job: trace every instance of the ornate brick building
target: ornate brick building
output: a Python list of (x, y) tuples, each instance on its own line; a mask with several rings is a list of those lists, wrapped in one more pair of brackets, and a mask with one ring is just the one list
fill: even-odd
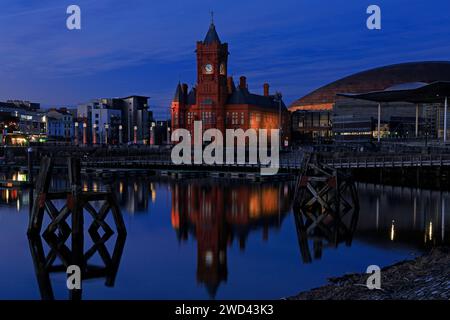
[(280, 94), (269, 95), (269, 84), (264, 84), (263, 95), (254, 94), (249, 92), (245, 77), (241, 76), (239, 84), (236, 88), (232, 77), (228, 77), (228, 44), (220, 41), (214, 23), (211, 24), (204, 40), (197, 42), (196, 50), (197, 58), (197, 85), (189, 91), (187, 84), (178, 84), (174, 98), (171, 105), (172, 129), (184, 128), (190, 130), (193, 136), (194, 121), (202, 121), (202, 126), (204, 131), (211, 128), (215, 128), (224, 132), (225, 129), (281, 129), (282, 145), (289, 145), (289, 114)]

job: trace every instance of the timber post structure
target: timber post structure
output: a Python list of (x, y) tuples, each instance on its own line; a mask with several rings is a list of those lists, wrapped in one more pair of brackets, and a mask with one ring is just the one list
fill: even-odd
[[(54, 299), (49, 275), (53, 272), (66, 272), (68, 267), (74, 265), (79, 267), (81, 272), (81, 279), (105, 278), (105, 286), (113, 286), (120, 262), (127, 233), (121, 212), (114, 195), (109, 187), (106, 192), (93, 192), (81, 190), (81, 167), (79, 159), (68, 158), (68, 178), (71, 190), (51, 192), (49, 190), (54, 162), (48, 156), (41, 159), (40, 171), (36, 182), (35, 195), (29, 220), (28, 235), (30, 249), (41, 294), (42, 299)], [(112, 215), (117, 235), (113, 251), (110, 253), (106, 244), (115, 233), (106, 220), (108, 213)], [(81, 299), (81, 289), (72, 289), (70, 293), (70, 298), (76, 300)], [(90, 264), (89, 261), (97, 252), (104, 266)], [(65, 204), (59, 210), (53, 202), (55, 200), (65, 200)], [(85, 233), (85, 216), (86, 212), (90, 216), (89, 225)], [(49, 248), (49, 254), (45, 253), (42, 239), (46, 242)], [(46, 213), (50, 219), (48, 224), (44, 225)], [(91, 202), (100, 203), (98, 211)], [(61, 265), (54, 265), (57, 258), (61, 261)], [(86, 234), (90, 237), (90, 241), (85, 241)], [(65, 244), (71, 238), (70, 244)], [(91, 245), (85, 250), (87, 244)], [(100, 228), (104, 232), (99, 232)], [(66, 222), (70, 219), (71, 223)]]
[(317, 155), (305, 154), (302, 168), (297, 179), (293, 207), (299, 245), (303, 261), (309, 264), (312, 260), (309, 247), (308, 238), (313, 238), (314, 258), (320, 258), (324, 242), (330, 246), (337, 247), (339, 243), (344, 242), (350, 246), (359, 216), (359, 202), (355, 184), (351, 176), (326, 165), (322, 163)]

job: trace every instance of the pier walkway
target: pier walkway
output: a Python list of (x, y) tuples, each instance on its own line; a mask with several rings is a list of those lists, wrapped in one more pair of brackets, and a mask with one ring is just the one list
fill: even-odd
[[(381, 155), (366, 155), (362, 154), (361, 156), (346, 156), (338, 158), (324, 157), (323, 162), (327, 165), (334, 168), (339, 169), (376, 168), (398, 168), (421, 167), (443, 167), (450, 166), (450, 154), (439, 154), (435, 155), (423, 154), (405, 154), (395, 155), (391, 154)], [(199, 164), (185, 165), (187, 164), (177, 165), (173, 164), (169, 156), (160, 156), (125, 157), (113, 158), (93, 158), (82, 161), (82, 166), (90, 168), (172, 168), (177, 168), (181, 170), (189, 168), (206, 169), (204, 170), (212, 169), (217, 170), (221, 168), (227, 170), (256, 170), (261, 168), (261, 164), (231, 164), (213, 165)], [(303, 164), (304, 152), (292, 152), (290, 153), (282, 154), (280, 158), (280, 169), (284, 171), (300, 170)]]
[(368, 168), (398, 168), (421, 167), (441, 167), (450, 166), (450, 155), (447, 154), (443, 155), (412, 155), (406, 154), (408, 155), (385, 155), (373, 156), (345, 157), (338, 159), (327, 159), (323, 162), (332, 167), (338, 169), (342, 169), (349, 168), (347, 169)]

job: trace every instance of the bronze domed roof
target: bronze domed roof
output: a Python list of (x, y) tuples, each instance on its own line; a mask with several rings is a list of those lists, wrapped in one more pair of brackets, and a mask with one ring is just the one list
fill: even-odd
[(405, 63), (386, 66), (365, 71), (343, 78), (322, 87), (293, 102), (290, 107), (291, 110), (302, 108), (313, 109), (315, 104), (320, 108), (326, 106), (331, 106), (334, 102), (338, 93), (359, 93), (384, 90), (390, 87), (406, 83), (420, 82), (429, 83), (440, 81), (450, 81), (450, 61), (437, 61), (435, 62), (419, 62)]

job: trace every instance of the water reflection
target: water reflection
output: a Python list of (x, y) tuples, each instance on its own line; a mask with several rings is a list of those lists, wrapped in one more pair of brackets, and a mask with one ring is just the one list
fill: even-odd
[(450, 200), (450, 193), (444, 192), (398, 187), (358, 184), (359, 194), (362, 214), (356, 232), (357, 237), (366, 241), (375, 242), (385, 245), (387, 241), (424, 249), (449, 243), (448, 234), (450, 226), (450, 215), (448, 204)]
[[(106, 185), (106, 192), (99, 192), (99, 183), (94, 180), (92, 189), (88, 191), (82, 191), (80, 159), (68, 159), (68, 170), (65, 176), (70, 185), (70, 189), (64, 188), (52, 190), (50, 185), (56, 174), (51, 158), (45, 157), (41, 161), (39, 175), (35, 184), (35, 194), (29, 219), (28, 236), (30, 249), (42, 299), (55, 299), (50, 278), (50, 273), (61, 272), (68, 274), (67, 285), (71, 299), (77, 300), (81, 299), (82, 281), (87, 279), (106, 278), (105, 286), (114, 286), (115, 280), (119, 266), (127, 234), (122, 214), (110, 186)], [(111, 253), (107, 245), (116, 233), (117, 236)], [(46, 243), (47, 251), (42, 243)]]
[(294, 217), (296, 226), (298, 241), (303, 263), (310, 263), (313, 261), (310, 250), (310, 244), (312, 241), (312, 248), (314, 255), (314, 259), (322, 259), (323, 248), (337, 248), (342, 242), (347, 246), (351, 246), (353, 238), (357, 225), (359, 217), (359, 209), (351, 209), (338, 216), (330, 214), (322, 215), (318, 215), (294, 213)]
[(180, 183), (172, 186), (172, 201), (171, 220), (173, 228), (177, 231), (178, 238), (182, 241), (186, 241), (191, 234), (197, 241), (197, 281), (206, 287), (210, 297), (214, 298), (221, 282), (226, 282), (228, 274), (227, 259), (227, 248), (231, 246), (236, 238), (241, 250), (245, 251), (246, 241), (249, 233), (262, 230), (264, 240), (268, 241), (270, 228), (279, 228), (284, 218), (288, 214), (292, 198), (292, 185), (287, 183), (274, 185), (270, 184), (241, 185), (228, 183), (217, 183), (217, 181), (208, 180), (192, 183)]
[[(173, 291), (168, 297), (181, 298), (176, 294), (178, 284), (170, 273), (165, 274), (163, 270), (172, 268), (171, 264), (184, 263), (179, 266), (186, 283), (200, 283), (203, 295), (206, 291), (210, 297), (233, 297), (241, 292), (243, 279), (240, 271), (250, 266), (239, 264), (243, 261), (250, 264), (273, 266), (274, 270), (287, 270), (273, 277), (273, 287), (281, 292), (268, 292), (257, 297), (276, 298), (303, 289), (301, 283), (320, 274), (324, 281), (328, 276), (339, 275), (341, 271), (340, 267), (350, 265), (356, 261), (366, 266), (375, 262), (367, 257), (364, 253), (379, 250), (396, 261), (405, 257), (395, 252), (421, 252), (433, 246), (450, 243), (448, 235), (450, 228), (450, 193), (443, 192), (362, 184), (357, 185), (360, 207), (359, 216), (350, 215), (340, 221), (326, 221), (307, 232), (312, 223), (305, 218), (291, 215), (291, 208), (294, 189), (290, 182), (260, 184), (256, 183), (206, 179), (174, 180), (163, 178), (139, 176), (114, 178), (113, 190), (128, 224), (138, 221), (140, 225), (158, 223), (161, 240), (172, 252), (167, 252), (164, 260), (152, 255), (145, 268), (162, 265), (158, 272), (136, 273), (135, 263), (145, 263), (142, 259), (162, 243), (141, 241), (147, 237), (142, 234), (156, 232), (150, 228), (129, 228), (129, 239), (118, 278), (125, 277), (128, 282), (114, 289), (122, 293), (121, 298), (127, 298), (134, 292), (128, 283), (131, 279), (149, 279), (150, 283), (161, 277)], [(23, 217), (23, 228), (13, 231), (21, 234), (25, 233), (30, 194), (28, 190), (0, 190), (0, 220), (11, 213), (21, 212)], [(42, 295), (46, 297), (53, 296), (46, 288), (48, 274), (56, 269), (43, 269), (48, 253), (42, 256), (39, 246), (48, 244), (44, 238), (30, 243), (35, 264)], [(101, 179), (88, 177), (82, 185), (87, 190), (102, 190), (104, 183)], [(67, 182), (61, 179), (53, 179), (52, 190), (67, 187)], [(169, 256), (180, 258), (171, 243), (185, 253), (182, 262), (169, 260)], [(326, 272), (319, 267), (324, 260), (330, 262), (329, 258), (333, 259), (333, 268), (328, 267)], [(194, 287), (183, 291), (191, 293), (193, 298), (203, 297)], [(262, 277), (263, 269), (253, 268), (251, 277)], [(315, 268), (311, 269), (299, 262), (299, 256), (303, 262), (313, 262)], [(147, 288), (158, 297), (158, 287)], [(134, 298), (147, 297), (137, 290)], [(108, 247), (112, 259), (115, 245)], [(13, 235), (7, 234), (5, 242), (15, 241), (8, 239)], [(6, 251), (0, 247), (1, 259)], [(257, 296), (246, 293), (245, 297), (250, 298)], [(232, 281), (233, 276), (239, 277), (240, 281)], [(188, 272), (190, 266), (194, 267), (194, 273)], [(281, 248), (293, 248), (283, 253)], [(255, 239), (264, 241), (255, 245)], [(228, 291), (222, 290), (217, 289), (226, 286)], [(234, 252), (239, 247), (241, 254)], [(303, 279), (300, 284), (294, 279)], [(63, 255), (55, 251), (56, 256)], [(393, 261), (386, 259), (386, 264)], [(110, 266), (109, 271), (116, 270)]]
[[(29, 236), (29, 245), (39, 289), (42, 300), (51, 300), (55, 299), (51, 278), (51, 274), (58, 273), (66, 274), (67, 268), (71, 265), (81, 265), (82, 280), (105, 278), (105, 286), (110, 287), (114, 287), (116, 277), (125, 244), (126, 236), (120, 234), (116, 237), (112, 252), (111, 253), (105, 244), (112, 236), (106, 233), (101, 236), (97, 233), (96, 235), (91, 233), (92, 246), (85, 253), (83, 249), (84, 236), (77, 242), (72, 241), (70, 249), (65, 243), (67, 237), (61, 235), (56, 241), (49, 237)], [(69, 298), (72, 300), (80, 300), (82, 296), (82, 290), (75, 290), (69, 290)], [(93, 263), (90, 261), (97, 252), (102, 264), (97, 261)], [(45, 248), (44, 244), (50, 248)], [(82, 254), (79, 253), (81, 249)]]
[(21, 209), (29, 206), (30, 200), (30, 189), (18, 189), (4, 188), (0, 190), (0, 211), (2, 207), (8, 207), (15, 208), (18, 213)]
[[(108, 184), (113, 185), (113, 191), (115, 192), (118, 203), (122, 211), (132, 215), (137, 214), (144, 214), (148, 213), (149, 201), (154, 203), (156, 198), (156, 188), (153, 182), (149, 181), (148, 179), (128, 178), (120, 178), (119, 180)], [(104, 185), (104, 181), (92, 179), (82, 181), (82, 191), (89, 191), (87, 190), (98, 191), (103, 190)]]
[[(199, 257), (206, 251), (205, 241), (217, 241), (210, 247), (215, 247), (220, 243), (219, 239), (222, 234), (226, 243), (231, 243), (236, 238), (240, 248), (245, 249), (247, 235), (261, 228), (264, 238), (268, 238), (268, 231), (270, 227), (278, 228), (290, 210), (294, 191), (292, 183), (287, 182), (272, 184), (257, 184), (215, 180), (162, 181), (137, 178), (133, 179), (127, 178), (117, 183), (115, 189), (119, 203), (123, 211), (129, 214), (143, 214), (148, 213), (149, 202), (155, 203), (158, 185), (167, 185), (171, 194), (171, 222), (180, 240), (186, 241), (189, 233), (199, 241)], [(445, 192), (397, 187), (386, 187), (359, 183), (357, 186), (361, 209), (356, 230), (356, 236), (361, 239), (382, 243), (389, 241), (422, 248), (447, 243), (446, 231), (450, 226), (450, 221), (447, 203), (450, 199), (450, 194)], [(202, 237), (203, 229), (213, 232), (210, 238)], [(90, 188), (96, 185), (94, 181), (88, 181), (85, 185)]]

